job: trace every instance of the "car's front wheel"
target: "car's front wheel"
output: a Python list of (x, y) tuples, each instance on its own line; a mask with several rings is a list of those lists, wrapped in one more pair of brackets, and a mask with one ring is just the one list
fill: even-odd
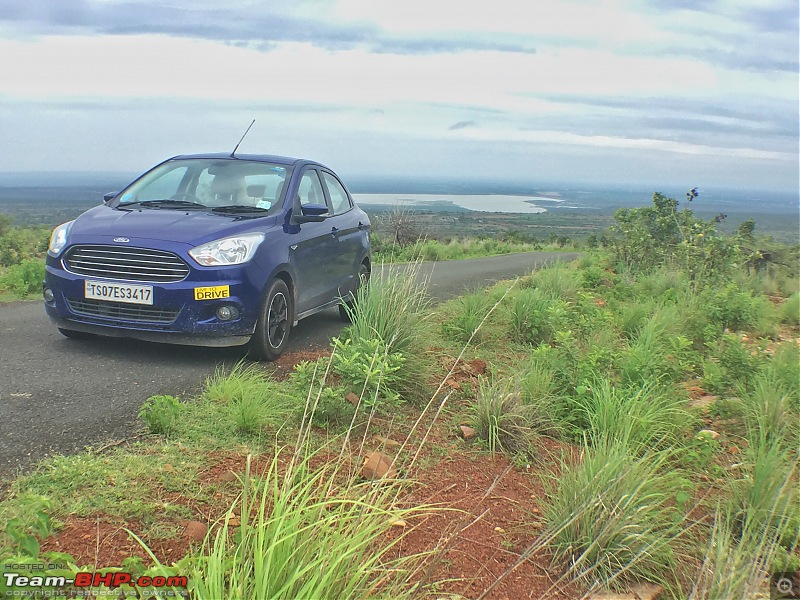
[(260, 316), (250, 343), (251, 351), (259, 358), (270, 361), (278, 359), (287, 346), (293, 318), (292, 296), (285, 282), (280, 279), (275, 279), (268, 287)]

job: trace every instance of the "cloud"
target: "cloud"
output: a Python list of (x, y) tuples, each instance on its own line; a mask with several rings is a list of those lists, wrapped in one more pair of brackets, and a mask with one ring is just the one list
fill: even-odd
[(51, 34), (90, 33), (110, 35), (140, 35), (153, 34), (213, 40), (239, 46), (255, 47), (262, 51), (271, 51), (278, 42), (299, 42), (330, 50), (346, 50), (362, 47), (377, 53), (408, 54), (452, 53), (471, 51), (487, 51), (532, 53), (536, 50), (529, 43), (462, 35), (397, 36), (387, 34), (376, 25), (363, 22), (338, 22), (334, 20), (309, 16), (286, 14), (264, 3), (229, 2), (204, 6), (196, 3), (190, 6), (179, 3), (154, 3), (138, 0), (119, 3), (84, 0), (44, 0), (34, 3), (27, 0), (6, 0), (0, 19), (35, 34)]
[(475, 127), (477, 125), (476, 121), (470, 120), (466, 120), (464, 121), (460, 121), (448, 127), (448, 131), (454, 131), (471, 127)]

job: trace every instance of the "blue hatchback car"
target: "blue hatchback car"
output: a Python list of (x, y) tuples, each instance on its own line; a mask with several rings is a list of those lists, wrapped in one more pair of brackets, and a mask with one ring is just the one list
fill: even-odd
[(154, 167), (118, 193), (106, 195), (105, 203), (56, 228), (51, 236), (43, 291), (46, 311), (53, 322), (66, 337), (111, 336), (181, 344), (209, 346), (251, 345), (251, 352), (264, 359), (275, 360), (286, 347), (290, 331), (299, 319), (337, 305), (345, 318), (343, 303), (353, 303), (358, 286), (370, 278), (369, 217), (355, 204), (345, 186), (333, 171), (313, 161), (278, 156), (209, 154), (177, 156)]

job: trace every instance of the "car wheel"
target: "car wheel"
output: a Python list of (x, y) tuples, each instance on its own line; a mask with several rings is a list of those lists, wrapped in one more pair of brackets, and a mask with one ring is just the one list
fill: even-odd
[(251, 349), (259, 358), (270, 361), (278, 359), (285, 349), (288, 343), (293, 317), (292, 297), (285, 282), (279, 279), (274, 279), (268, 288), (261, 314), (254, 333), (251, 339)]
[(349, 313), (355, 306), (358, 295), (358, 291), (360, 287), (368, 285), (370, 277), (370, 272), (366, 264), (362, 263), (359, 269), (356, 289), (350, 294), (348, 299), (342, 304), (339, 305), (339, 315), (342, 320), (349, 323), (351, 321)]
[(58, 331), (64, 336), (71, 339), (76, 339), (80, 340), (85, 339), (90, 339), (96, 337), (90, 333), (72, 330), (62, 328), (58, 328)]

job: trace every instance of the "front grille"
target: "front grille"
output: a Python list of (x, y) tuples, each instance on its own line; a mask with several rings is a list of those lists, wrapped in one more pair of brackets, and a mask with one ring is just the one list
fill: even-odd
[(75, 313), (80, 315), (117, 320), (147, 323), (169, 324), (175, 321), (180, 311), (179, 309), (168, 309), (150, 306), (93, 300), (68, 298), (67, 301), (71, 310)]
[(172, 252), (143, 248), (133, 248), (105, 245), (84, 245), (71, 248), (61, 262), (67, 271), (81, 275), (127, 281), (162, 283), (177, 282), (183, 280), (189, 273), (189, 267), (181, 258)]

